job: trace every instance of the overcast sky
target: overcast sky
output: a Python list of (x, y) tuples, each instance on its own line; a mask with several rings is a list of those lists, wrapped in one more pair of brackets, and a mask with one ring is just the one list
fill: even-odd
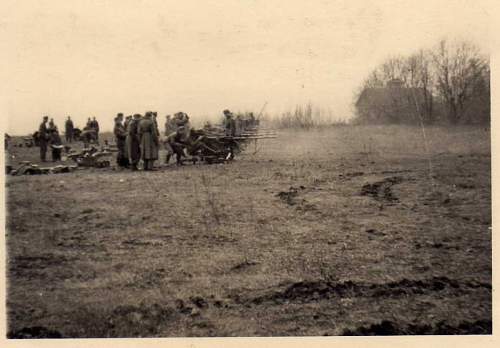
[(443, 37), (457, 37), (474, 41), (487, 53), (491, 39), (489, 25), (492, 16), (487, 1), (273, 1), (267, 0), (141, 1), (137, 0), (95, 1), (1, 1), (5, 16), (0, 19), (2, 63), (2, 110), (8, 120), (7, 133), (22, 134), (36, 130), (44, 113), (54, 118), (61, 129), (66, 115), (71, 115), (80, 127), (88, 116), (97, 116), (102, 128), (111, 130), (116, 112), (133, 113), (157, 109), (162, 123), (165, 114), (183, 110), (193, 119), (219, 115), (223, 109), (258, 111), (267, 100), (266, 112), (276, 113), (310, 101), (318, 107), (329, 109), (334, 117), (350, 118), (353, 94), (368, 72), (390, 54), (408, 54), (419, 48), (431, 46)]

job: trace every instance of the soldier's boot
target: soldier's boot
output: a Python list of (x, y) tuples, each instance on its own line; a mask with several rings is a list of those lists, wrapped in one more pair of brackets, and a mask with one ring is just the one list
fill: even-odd
[(178, 154), (176, 154), (176, 164), (179, 166), (183, 165), (182, 160), (182, 155)]
[(46, 160), (46, 149), (41, 148), (40, 151), (40, 157), (42, 162), (45, 162)]

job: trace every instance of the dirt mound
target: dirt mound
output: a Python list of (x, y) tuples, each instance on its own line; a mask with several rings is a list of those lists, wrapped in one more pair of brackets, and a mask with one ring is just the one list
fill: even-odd
[(393, 185), (400, 184), (403, 180), (403, 178), (399, 176), (393, 176), (395, 177), (390, 177), (383, 180), (372, 183), (365, 184), (362, 188), (360, 194), (363, 196), (369, 196), (379, 201), (397, 202), (398, 198), (393, 195), (392, 188)]
[(413, 280), (403, 279), (399, 281), (379, 284), (373, 283), (357, 283), (350, 281), (339, 283), (335, 283), (322, 281), (310, 282), (298, 282), (292, 284), (282, 291), (275, 292), (254, 298), (248, 301), (254, 304), (260, 304), (266, 302), (282, 303), (291, 301), (304, 303), (337, 297), (393, 297), (425, 294), (440, 291), (446, 291), (459, 294), (472, 289), (482, 288), (491, 292), (491, 284), (472, 282), (461, 282), (443, 277), (433, 277), (433, 278), (421, 280)]
[(55, 330), (48, 329), (44, 327), (40, 326), (33, 327), (26, 327), (16, 331), (12, 331), (7, 333), (7, 338), (12, 339), (29, 339), (50, 338), (63, 338), (63, 335), (59, 332)]
[(399, 324), (392, 321), (385, 320), (380, 323), (359, 327), (353, 330), (349, 329), (344, 330), (342, 335), (349, 336), (370, 336), (379, 335), (383, 336), (396, 335), (445, 335), (490, 334), (492, 333), (492, 320), (480, 320), (472, 322), (463, 322), (456, 326), (450, 325), (442, 321), (433, 326), (427, 325), (412, 324), (405, 326)]

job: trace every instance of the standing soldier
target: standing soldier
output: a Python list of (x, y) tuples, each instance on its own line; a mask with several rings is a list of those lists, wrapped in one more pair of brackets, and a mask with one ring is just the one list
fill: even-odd
[(126, 148), (126, 140), (127, 132), (122, 123), (123, 119), (123, 113), (118, 113), (115, 119), (114, 131), (115, 139), (117, 146), (118, 150), (117, 157), (117, 162), (118, 166), (124, 168), (128, 167), (128, 158)]
[(185, 133), (188, 135), (191, 129), (191, 126), (189, 117), (187, 113), (183, 113), (183, 120), (185, 129)]
[(46, 162), (47, 143), (49, 139), (48, 131), (46, 123), (48, 122), (48, 116), (43, 116), (43, 121), (39, 127), (38, 134), (38, 140), (40, 148), (40, 158), (42, 162)]
[(236, 131), (236, 127), (234, 119), (232, 117), (232, 113), (228, 110), (227, 109), (223, 111), (225, 117), (224, 122), (225, 135), (228, 136), (235, 136)]
[(243, 123), (243, 119), (241, 115), (239, 113), (236, 117), (235, 122), (235, 135), (240, 137), (243, 132), (243, 127), (244, 129)]
[(172, 122), (171, 115), (166, 115), (165, 128), (164, 127), (165, 134), (164, 132), (165, 136), (171, 135), (170, 134), (174, 131), (172, 127)]
[(61, 152), (63, 147), (62, 144), (61, 140), (57, 127), (54, 127), (49, 136), (49, 140), (52, 152), (52, 160), (53, 162), (62, 160), (61, 159)]
[(56, 126), (55, 125), (53, 118), (51, 118), (49, 122), (48, 129), (49, 136), (53, 131), (54, 131)]
[(74, 125), (69, 115), (68, 117), (65, 124), (65, 137), (67, 142), (71, 143), (73, 140), (73, 135)]
[(129, 123), (130, 123), (133, 117), (132, 115), (128, 115), (128, 117), (127, 115), (123, 124), (125, 130), (127, 133)]
[(153, 118), (153, 112), (146, 112), (145, 117), (140, 120), (138, 127), (138, 133), (140, 137), (141, 151), (141, 157), (144, 162), (144, 170), (148, 171), (153, 170), (154, 161), (158, 159), (158, 137), (156, 127)]
[(155, 130), (158, 138), (160, 137), (160, 135), (157, 119), (157, 112), (153, 112), (152, 114), (153, 120), (155, 126)]
[(92, 128), (94, 129), (95, 133), (95, 139), (98, 145), (99, 143), (99, 125), (98, 121), (97, 121), (95, 116), (94, 115), (92, 122)]
[(141, 153), (140, 144), (138, 133), (138, 125), (141, 118), (141, 114), (135, 114), (133, 118), (128, 125), (126, 141), (127, 149), (130, 167), (133, 171), (138, 170), (137, 165), (139, 162)]

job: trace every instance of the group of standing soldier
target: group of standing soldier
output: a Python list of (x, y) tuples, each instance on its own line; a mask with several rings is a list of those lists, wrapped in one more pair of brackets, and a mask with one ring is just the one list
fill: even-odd
[(98, 143), (99, 141), (99, 124), (95, 117), (94, 116), (92, 120), (89, 116), (86, 125), (83, 130), (83, 134), (88, 134), (89, 142), (93, 141)]
[[(157, 112), (147, 111), (144, 115), (136, 114), (124, 117), (124, 113), (118, 113), (116, 117), (113, 131), (118, 151), (117, 156), (117, 163), (119, 167), (138, 170), (139, 161), (143, 161), (143, 169), (147, 171), (153, 170), (154, 162), (159, 159), (160, 137), (157, 119)], [(177, 112), (172, 116), (167, 114), (164, 129), (165, 140), (161, 142), (166, 150), (165, 164), (169, 163), (173, 155), (175, 155), (177, 164), (182, 165), (182, 159), (185, 155), (184, 149), (201, 145), (196, 140), (196, 131), (192, 132), (188, 115), (183, 112)], [(60, 160), (61, 147), (61, 138), (52, 118), (49, 122), (45, 115), (38, 131), (38, 140), (40, 148), (40, 156), (42, 161), (46, 160), (47, 146), (51, 145), (53, 153), (53, 160)], [(239, 116), (235, 117), (229, 110), (224, 110), (223, 128), (225, 136), (239, 136), (246, 126), (245, 122), (252, 122), (256, 120), (250, 112), (248, 119), (244, 119)], [(99, 134), (99, 124), (94, 116), (93, 119), (89, 118), (85, 127), (79, 138), (83, 140), (85, 146), (94, 141), (98, 144)], [(65, 123), (65, 139), (69, 143), (75, 140), (76, 129), (69, 115)]]
[(246, 128), (255, 124), (256, 120), (252, 112), (248, 113), (246, 117), (242, 117), (242, 115), (237, 115), (235, 118), (232, 112), (227, 109), (223, 111), (224, 117), (223, 124), (226, 136), (241, 136), (243, 132)]
[(52, 153), (52, 160), (57, 161), (61, 159), (62, 144), (58, 129), (55, 124), (53, 118), (49, 120), (48, 116), (44, 116), (41, 124), (38, 130), (38, 133), (36, 141), (40, 148), (40, 158), (42, 162), (46, 162), (46, 153), (49, 145), (51, 147)]
[[(134, 171), (138, 169), (138, 165), (141, 159), (144, 165), (143, 168), (147, 171), (153, 170), (154, 162), (159, 159), (160, 135), (157, 119), (157, 112), (148, 111), (143, 115), (137, 114), (128, 116), (124, 119), (123, 113), (119, 113), (115, 118), (114, 134), (118, 150), (117, 159), (118, 166), (125, 168), (129, 168)], [(187, 114), (180, 112), (172, 117), (168, 114), (166, 118), (165, 131), (166, 139), (164, 143), (167, 151), (166, 160), (167, 165), (172, 155), (177, 153), (177, 162), (181, 164), (180, 156), (181, 158), (180, 148), (183, 144), (184, 139), (189, 130), (189, 118)]]
[(123, 113), (119, 113), (115, 118), (114, 133), (118, 150), (117, 159), (117, 164), (121, 167), (133, 170), (138, 170), (138, 164), (142, 158), (144, 165), (144, 170), (153, 170), (154, 161), (158, 159), (159, 149), (159, 132), (156, 120), (156, 112), (148, 111), (144, 115), (136, 114), (132, 116), (127, 116), (125, 120)]
[[(46, 162), (46, 154), (49, 147), (51, 148), (52, 154), (52, 160), (55, 161), (61, 160), (62, 147), (63, 148), (61, 139), (58, 128), (55, 124), (53, 119), (51, 118), (49, 122), (49, 116), (44, 116), (39, 128), (34, 137), (36, 142), (40, 148), (40, 158), (42, 162)], [(67, 143), (71, 143), (76, 140), (78, 133), (70, 116), (68, 116), (65, 122), (65, 139)], [(83, 129), (89, 129), (96, 135), (91, 138), (94, 140), (98, 140), (99, 124), (94, 116), (93, 120), (88, 119), (87, 126)], [(85, 141), (85, 131), (82, 135), (85, 144), (89, 143)]]

